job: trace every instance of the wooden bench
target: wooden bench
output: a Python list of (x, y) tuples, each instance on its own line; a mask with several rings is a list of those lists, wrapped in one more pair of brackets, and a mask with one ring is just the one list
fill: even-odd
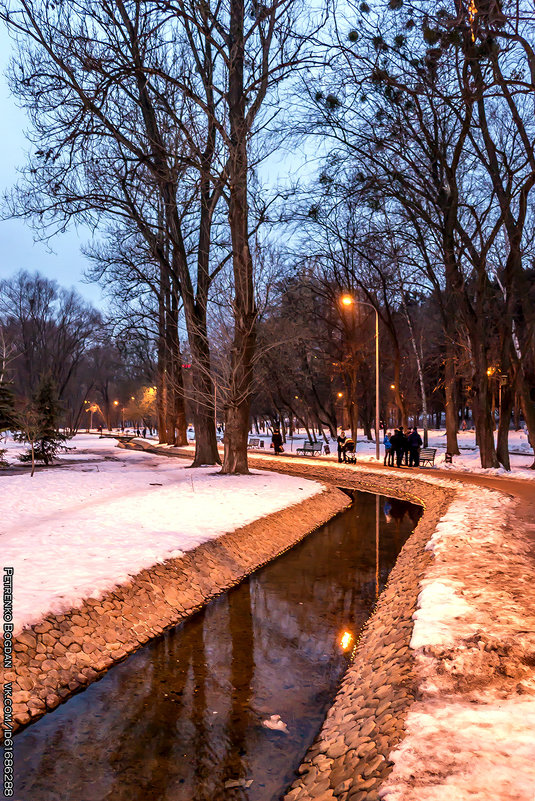
[(316, 456), (317, 454), (321, 454), (323, 447), (322, 443), (305, 442), (302, 448), (298, 448), (296, 452), (298, 455), (309, 456)]
[(259, 448), (263, 449), (265, 448), (265, 444), (263, 439), (257, 438), (250, 438), (248, 442), (247, 449), (254, 448)]
[(437, 449), (433, 448), (422, 448), (420, 452), (420, 466), (424, 466), (426, 463), (434, 467), (435, 454)]

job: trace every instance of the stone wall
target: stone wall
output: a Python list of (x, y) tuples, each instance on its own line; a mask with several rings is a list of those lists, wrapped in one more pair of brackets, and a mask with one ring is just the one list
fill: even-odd
[(14, 638), (14, 669), (5, 671), (4, 680), (13, 683), (13, 731), (54, 708), (70, 695), (97, 679), (110, 667), (168, 628), (184, 620), (210, 600), (286, 550), (348, 506), (350, 501), (347, 495), (332, 487), (312, 498), (261, 519), (199, 546), (180, 558), (169, 560), (139, 573), (127, 584), (120, 585), (100, 599), (87, 599), (82, 606), (62, 615), (50, 615)]

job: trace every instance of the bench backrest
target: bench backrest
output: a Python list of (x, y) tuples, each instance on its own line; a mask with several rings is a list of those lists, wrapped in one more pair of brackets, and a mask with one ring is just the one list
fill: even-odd
[(424, 457), (434, 457), (435, 454), (437, 449), (433, 448), (422, 448), (420, 452), (420, 458)]
[(253, 438), (249, 440), (248, 445), (252, 447), (258, 447), (260, 443), (260, 440), (257, 438)]
[(314, 452), (323, 450), (322, 449), (322, 443), (317, 443), (305, 442), (304, 445), (303, 449), (306, 451)]

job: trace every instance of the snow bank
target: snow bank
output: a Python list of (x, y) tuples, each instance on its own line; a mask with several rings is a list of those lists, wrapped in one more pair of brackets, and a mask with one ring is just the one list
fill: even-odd
[(435, 557), (422, 582), (411, 643), (420, 677), (419, 700), (414, 703), (406, 721), (406, 737), (390, 757), (395, 767), (378, 795), (386, 801), (511, 801), (532, 798), (535, 787), (535, 674), (532, 667), (535, 654), (535, 602), (532, 597), (528, 542), (507, 529), (507, 516), (516, 501), (500, 493), (473, 487), (460, 491), (427, 546)]
[(0, 476), (3, 504), (0, 540), (3, 564), (15, 568), (14, 585), (15, 622), (17, 631), (34, 623), (50, 612), (59, 614), (79, 604), (87, 597), (98, 597), (142, 570), (170, 558), (176, 557), (206, 541), (317, 494), (322, 490), (322, 484), (294, 477), (255, 471), (249, 476), (221, 476), (212, 468), (189, 469), (176, 460), (117, 449), (113, 440), (79, 437), (73, 443), (91, 448), (97, 461), (37, 472), (33, 478), (28, 475)]
[(535, 783), (535, 705), (533, 701), (512, 698), (499, 702), (480, 703), (476, 706), (453, 702), (429, 704), (426, 709), (409, 713), (407, 723), (409, 734), (395, 753), (396, 767), (386, 786), (378, 794), (385, 801), (406, 801), (410, 799), (421, 801), (527, 801), (533, 798)]

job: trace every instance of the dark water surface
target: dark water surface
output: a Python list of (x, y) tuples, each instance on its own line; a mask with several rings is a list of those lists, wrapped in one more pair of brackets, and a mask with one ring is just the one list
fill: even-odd
[[(421, 508), (395, 500), (356, 491), (352, 507), (234, 589), (213, 601), (201, 612), (119, 664), (97, 682), (15, 737), (16, 801), (275, 801), (286, 790), (305, 752), (319, 730), (350, 659), (351, 645), (373, 608), (378, 584), (381, 590), (398, 553), (419, 518)], [(279, 715), (289, 731), (270, 730), (262, 724), (273, 715)]]

